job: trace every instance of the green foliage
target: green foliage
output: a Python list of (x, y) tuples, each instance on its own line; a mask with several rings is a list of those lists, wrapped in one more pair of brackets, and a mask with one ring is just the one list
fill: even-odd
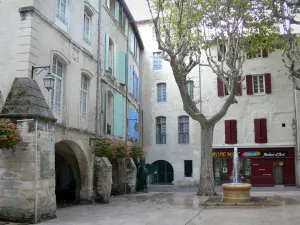
[(0, 148), (3, 149), (10, 149), (22, 142), (22, 138), (20, 134), (21, 133), (18, 129), (17, 125), (16, 125), (9, 120), (5, 119), (0, 119)]
[(105, 140), (100, 140), (98, 141), (92, 146), (91, 151), (98, 157), (106, 157), (110, 159), (116, 159), (129, 158), (130, 154), (129, 150), (124, 141), (114, 141), (107, 139), (103, 139)]
[(145, 155), (145, 153), (142, 147), (143, 146), (137, 145), (139, 144), (134, 144), (131, 148), (130, 154), (132, 158), (139, 158)]

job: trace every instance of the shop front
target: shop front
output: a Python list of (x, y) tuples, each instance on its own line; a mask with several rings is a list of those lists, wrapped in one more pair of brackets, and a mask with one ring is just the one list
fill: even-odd
[[(244, 183), (249, 183), (253, 186), (272, 186), (276, 185), (295, 186), (295, 171), (294, 152), (294, 148), (259, 148), (255, 149), (245, 148), (238, 148), (239, 158), (239, 182)], [(213, 149), (213, 158), (215, 182), (217, 186), (226, 183), (232, 182), (233, 154), (233, 148), (227, 149)]]

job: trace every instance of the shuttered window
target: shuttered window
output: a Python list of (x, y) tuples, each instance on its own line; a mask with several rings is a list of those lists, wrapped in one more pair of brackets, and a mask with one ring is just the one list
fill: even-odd
[(115, 136), (123, 137), (124, 135), (124, 102), (123, 97), (121, 94), (115, 93), (114, 96), (114, 133)]
[(228, 144), (236, 144), (237, 142), (237, 121), (235, 120), (225, 120), (225, 143)]
[(271, 75), (270, 73), (266, 73), (263, 75), (247, 75), (246, 77), (246, 81), (247, 95), (258, 94), (271, 94), (272, 91), (270, 90), (272, 89), (271, 84)]
[(263, 118), (264, 119), (254, 119), (254, 121), (255, 143), (266, 143), (268, 142), (267, 133), (267, 119)]
[(166, 144), (166, 117), (161, 116), (156, 118), (156, 144)]
[(187, 116), (182, 116), (178, 117), (178, 143), (181, 144), (188, 144), (189, 142), (189, 117)]
[(126, 84), (126, 71), (127, 67), (126, 60), (126, 53), (122, 51), (120, 52), (119, 65), (119, 69), (120, 83), (124, 85)]
[(156, 71), (161, 71), (162, 69), (162, 57), (161, 52), (154, 52), (153, 55), (153, 70)]
[[(220, 97), (225, 96), (230, 94), (230, 92), (226, 85), (225, 85), (221, 79), (217, 78), (217, 88), (218, 96)], [(236, 90), (236, 94), (237, 96), (241, 96), (242, 94), (242, 84), (240, 83), (238, 83)], [(229, 78), (225, 78), (230, 85), (231, 81)], [(239, 82), (242, 78), (240, 75), (238, 78), (238, 80)]]
[(166, 83), (160, 83), (158, 84), (157, 85), (157, 102), (166, 102), (167, 98), (166, 93)]
[(187, 85), (188, 93), (192, 100), (193, 98), (194, 100), (194, 81), (190, 80), (191, 81), (187, 81)]

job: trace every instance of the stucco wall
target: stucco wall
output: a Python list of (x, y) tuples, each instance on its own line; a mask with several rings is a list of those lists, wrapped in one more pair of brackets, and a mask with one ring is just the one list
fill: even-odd
[[(181, 97), (168, 62), (163, 61), (161, 72), (153, 71), (153, 52), (159, 51), (155, 40), (152, 40), (152, 26), (147, 23), (139, 23), (139, 27), (145, 46), (145, 63), (143, 85), (142, 107), (144, 111), (144, 146), (148, 153), (147, 158), (148, 163), (152, 163), (157, 160), (165, 160), (170, 162), (174, 168), (174, 176), (175, 184), (180, 185), (188, 185), (190, 180), (196, 181), (199, 177), (200, 153), (200, 126), (198, 122), (190, 120), (190, 143), (185, 145), (178, 143), (178, 116), (186, 114), (183, 109)], [(286, 70), (281, 60), (281, 55), (280, 50), (270, 54), (268, 58), (259, 58), (247, 60), (244, 65), (244, 75), (260, 74), (271, 73), (272, 89), (272, 93), (263, 95), (246, 95), (246, 81), (243, 81), (243, 91), (242, 96), (237, 96), (238, 104), (232, 105), (224, 118), (215, 125), (213, 147), (231, 147), (234, 146), (225, 144), (225, 129), (224, 120), (229, 119), (233, 119), (237, 120), (238, 142), (235, 146), (252, 148), (278, 146), (276, 147), (294, 146), (294, 140), (292, 124), (294, 116), (293, 95), (293, 88), (291, 82), (286, 74)], [(201, 67), (200, 72), (197, 66), (187, 77), (194, 81), (194, 91), (195, 101), (200, 100), (200, 90), (201, 92), (201, 107), (202, 111), (208, 118), (220, 109), (221, 105), (224, 101), (226, 97), (218, 97), (217, 90), (217, 78), (208, 67)], [(268, 143), (264, 144), (254, 144), (254, 118), (267, 118), (268, 139)], [(155, 116), (166, 116), (167, 120), (167, 144), (155, 144), (156, 135)], [(157, 103), (157, 90), (156, 85), (161, 82), (167, 83), (167, 102), (163, 103)], [(193, 160), (193, 178), (184, 178), (184, 160)], [(281, 127), (284, 122), (286, 127)], [(214, 57), (217, 57), (216, 50)], [(199, 83), (199, 74), (201, 78)]]

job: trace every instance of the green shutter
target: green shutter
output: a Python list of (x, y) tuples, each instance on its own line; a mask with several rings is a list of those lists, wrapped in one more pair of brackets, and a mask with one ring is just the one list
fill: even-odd
[(118, 58), (117, 51), (117, 45), (118, 44), (114, 43), (114, 51), (113, 55), (114, 53), (113, 57), (114, 55), (113, 60), (114, 60), (113, 63), (113, 76), (116, 77), (117, 77), (117, 56)]
[(126, 17), (125, 22), (125, 35), (128, 36), (128, 20)]
[(116, 0), (115, 3), (115, 18), (119, 23), (119, 9), (120, 5), (119, 7), (119, 2)]
[(115, 93), (114, 96), (114, 135), (116, 136), (123, 137), (124, 135), (124, 106), (123, 97), (121, 94)]
[(108, 115), (108, 110), (109, 112), (108, 105), (108, 92), (107, 85), (104, 89), (104, 99), (105, 111), (104, 126), (105, 133), (107, 133), (107, 129)]
[(105, 70), (108, 71), (109, 71), (109, 37), (108, 33), (105, 33)]
[(126, 83), (126, 53), (122, 51), (120, 53), (119, 65), (120, 77), (120, 83), (125, 85)]
[(110, 8), (110, 0), (106, 0), (106, 5), (109, 10)]

